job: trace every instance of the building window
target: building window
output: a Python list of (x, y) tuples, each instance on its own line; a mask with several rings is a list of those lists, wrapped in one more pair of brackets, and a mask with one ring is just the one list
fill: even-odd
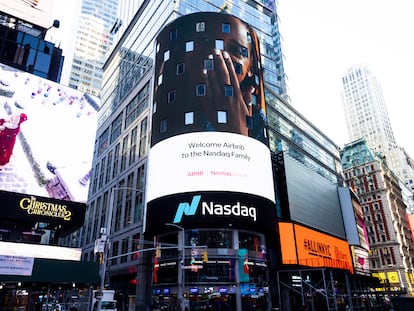
[(174, 90), (172, 90), (168, 92), (168, 95), (167, 102), (170, 103), (174, 102), (176, 99), (176, 91)]
[(133, 253), (132, 252), (130, 260), (137, 260), (139, 257), (140, 244), (140, 234), (136, 234), (132, 236), (132, 246), (131, 250), (134, 251), (138, 251)]
[(225, 111), (217, 111), (217, 122), (221, 124), (226, 124), (227, 122), (227, 112)]
[(204, 32), (205, 30), (205, 22), (197, 22), (196, 25), (196, 32)]
[(213, 59), (204, 59), (204, 69), (207, 70), (213, 70), (214, 68), (214, 63)]
[(178, 34), (177, 29), (174, 29), (170, 31), (170, 40), (176, 40), (178, 36)]
[(224, 95), (227, 97), (232, 97), (233, 95), (233, 86), (229, 85), (225, 85), (224, 90)]
[(225, 33), (230, 33), (231, 29), (230, 24), (226, 23), (222, 23), (222, 32)]
[(251, 100), (251, 104), (254, 106), (258, 105), (257, 104), (257, 96), (253, 94), (252, 93)]
[(197, 84), (196, 87), (196, 96), (205, 96), (206, 94), (206, 85), (204, 84)]
[(170, 58), (170, 51), (168, 50), (164, 52), (164, 62), (168, 61)]
[[(116, 241), (112, 243), (112, 257), (117, 257), (118, 253), (119, 243), (119, 241)], [(118, 261), (118, 259), (117, 258), (113, 258), (111, 261), (112, 266), (113, 265), (116, 265)]]
[(188, 52), (193, 51), (194, 49), (194, 41), (187, 41), (185, 45), (185, 51)]
[(250, 43), (252, 43), (252, 38), (250, 34), (251, 33), (247, 33), (247, 41)]
[(185, 125), (193, 124), (194, 122), (194, 112), (186, 112), (185, 115)]
[(246, 116), (246, 122), (247, 128), (252, 129), (253, 127), (253, 118), (250, 116)]
[(177, 63), (176, 70), (176, 74), (179, 75), (183, 74), (185, 71), (185, 64), (183, 63), (179, 63), (178, 65)]
[(245, 47), (241, 47), (240, 50), (241, 55), (246, 58), (248, 58), (248, 49)]
[[(129, 240), (130, 239), (126, 238), (122, 240), (121, 249), (121, 254), (127, 254), (128, 252)], [(128, 256), (126, 255), (124, 256), (122, 256), (120, 261), (122, 262), (120, 263), (123, 263), (127, 261)]]
[(158, 86), (162, 84), (163, 76), (161, 73), (158, 77)]
[(222, 40), (215, 40), (215, 48), (219, 50), (224, 50), (224, 41)]
[(388, 257), (386, 258), (387, 266), (393, 265), (392, 264), (391, 259)]
[(153, 114), (156, 113), (157, 109), (157, 102), (154, 102), (153, 105)]
[(167, 130), (167, 121), (168, 120), (165, 119), (161, 120), (160, 125), (160, 133), (165, 133)]
[(241, 74), (242, 72), (243, 67), (242, 66), (240, 63), (234, 63), (234, 67), (236, 75), (237, 74)]

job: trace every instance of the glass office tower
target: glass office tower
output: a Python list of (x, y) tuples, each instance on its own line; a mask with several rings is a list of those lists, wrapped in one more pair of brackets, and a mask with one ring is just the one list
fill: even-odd
[[(196, 167), (183, 178), (160, 173), (152, 182), (151, 189), (146, 187), (157, 168), (166, 168), (171, 173), (181, 165), (169, 157), (181, 141), (171, 141), (180, 134), (184, 134), (186, 126), (197, 126), (197, 130), (209, 134), (221, 130), (221, 140), (231, 133), (228, 143), (235, 148), (250, 148), (248, 152), (241, 150), (230, 150), (241, 156), (235, 160), (246, 163), (249, 174), (258, 173), (249, 168), (248, 156), (254, 154), (276, 154), (284, 152), (298, 163), (308, 168), (329, 183), (337, 183), (340, 178), (339, 150), (335, 145), (286, 102), (287, 95), (275, 2), (271, 1), (152, 1), (123, 1), (119, 3), (117, 27), (113, 48), (104, 65), (104, 80), (101, 95), (102, 102), (95, 145), (94, 162), (86, 219), (79, 242), (83, 247), (85, 260), (96, 260), (94, 245), (108, 219), (112, 217), (110, 258), (106, 268), (105, 285), (117, 289), (118, 301), (125, 306), (135, 304), (137, 309), (142, 310), (152, 305), (185, 307), (213, 300), (224, 307), (228, 305), (234, 310), (246, 310), (260, 304), (270, 309), (272, 291), (269, 284), (269, 261), (266, 237), (274, 228), (272, 221), (283, 214), (274, 195), (274, 182), (254, 183), (232, 188), (231, 182), (215, 184), (210, 189), (206, 178), (201, 189), (197, 188), (198, 182), (188, 183), (190, 174), (196, 179), (205, 173)], [(157, 39), (161, 31), (181, 18), (199, 12), (211, 12), (234, 16), (251, 27), (260, 53), (260, 68), (263, 79), (259, 97), (266, 102), (265, 106), (258, 107), (259, 98), (249, 98), (245, 109), (257, 112), (244, 119), (247, 136), (242, 134), (243, 130), (226, 128), (229, 115), (223, 107), (217, 107), (215, 126), (205, 118), (200, 122), (199, 115), (188, 107), (171, 123), (167, 118), (176, 111), (166, 104), (174, 104), (187, 86), (183, 84), (160, 90), (166, 84), (179, 83), (180, 75), (195, 68), (174, 58), (192, 48), (191, 39), (186, 40), (182, 46), (163, 47)], [(191, 208), (208, 202), (216, 207), (204, 209), (211, 212), (209, 220), (197, 217), (191, 222)], [(212, 60), (218, 56), (213, 48), (199, 67), (200, 78), (204, 71), (211, 75), (211, 66), (217, 66)], [(207, 90), (201, 81), (184, 99), (206, 96)], [(214, 171), (222, 180), (239, 166), (230, 161), (228, 166)], [(210, 219), (220, 213), (240, 214), (240, 222), (235, 218), (216, 223)], [(210, 27), (200, 19), (188, 30), (196, 35)], [(182, 210), (171, 218), (161, 208), (165, 203)], [(159, 161), (147, 161), (147, 157), (156, 154), (151, 148), (167, 142), (171, 143), (158, 150)], [(225, 33), (232, 28), (232, 22), (224, 22), (219, 31)], [(177, 64), (168, 67), (170, 77), (161, 73), (173, 59)], [(269, 130), (255, 131), (260, 123), (270, 125)], [(222, 50), (221, 43), (211, 39), (216, 50)], [(156, 208), (145, 210), (146, 202), (150, 200)], [(229, 192), (232, 200), (230, 209), (225, 207)], [(236, 48), (241, 54), (246, 53), (246, 45)], [(206, 150), (207, 154), (218, 156), (217, 150)], [(183, 190), (183, 181), (185, 186), (194, 186), (193, 191)], [(208, 143), (198, 137), (195, 145)], [(172, 123), (176, 131), (169, 135)], [(259, 160), (260, 168), (268, 164)], [(270, 213), (266, 218), (259, 210)], [(197, 191), (207, 191), (198, 197)], [(160, 95), (167, 103), (160, 103)], [(234, 72), (241, 70), (235, 64)], [(143, 249), (156, 249), (155, 253)], [(184, 222), (178, 222), (180, 215)], [(258, 225), (258, 219), (265, 225)], [(273, 210), (265, 205), (273, 205)], [(163, 111), (161, 105), (167, 105)]]

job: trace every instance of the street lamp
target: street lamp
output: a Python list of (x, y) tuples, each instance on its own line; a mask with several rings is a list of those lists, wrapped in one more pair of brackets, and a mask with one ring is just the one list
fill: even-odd
[(183, 311), (185, 310), (185, 307), (183, 293), (185, 282), (184, 268), (183, 267), (185, 263), (185, 229), (182, 227), (176, 224), (172, 223), (166, 223), (166, 225), (175, 227), (181, 230), (182, 234), (181, 235), (181, 240), (179, 237), (178, 246), (179, 250), (181, 250), (181, 259), (179, 263), (178, 264), (178, 274), (177, 279), (178, 295), (180, 306), (180, 310)]
[[(115, 187), (111, 188), (109, 204), (109, 209), (107, 214), (106, 225), (104, 228), (101, 228), (101, 242), (103, 242), (102, 260), (101, 264), (100, 275), (100, 291), (104, 290), (105, 282), (105, 277), (107, 266), (110, 234), (112, 221), (112, 215), (114, 207), (115, 202), (114, 201), (114, 195), (115, 191), (122, 190), (131, 190), (143, 193), (144, 191), (140, 189), (136, 188), (128, 187)], [(101, 310), (102, 303), (102, 299), (99, 299), (97, 309), (99, 311)]]

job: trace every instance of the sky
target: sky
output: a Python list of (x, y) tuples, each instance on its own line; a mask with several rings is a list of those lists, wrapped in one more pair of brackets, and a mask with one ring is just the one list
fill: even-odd
[[(414, 97), (411, 92), (414, 82), (414, 19), (412, 15), (414, 11), (414, 0), (408, 0), (310, 0), (277, 0), (280, 27), (289, 95), (293, 106), (307, 119), (334, 141), (340, 147), (349, 142), (343, 112), (341, 96), (341, 79), (347, 69), (358, 64), (366, 64), (380, 82), (397, 144), (405, 148), (412, 157), (414, 157), (414, 143), (411, 137), (414, 131), (412, 119), (414, 115)], [(72, 22), (75, 18), (67, 19), (80, 6), (80, 0), (70, 1), (57, 0), (51, 19), (61, 19), (61, 28), (48, 31), (62, 42), (63, 51), (70, 51), (72, 39), (66, 40), (74, 34)]]
[(341, 80), (347, 69), (358, 64), (366, 64), (380, 82), (397, 144), (407, 150), (411, 157), (414, 157), (414, 143), (412, 137), (414, 133), (414, 97), (412, 91), (414, 87), (414, 19), (412, 15), (414, 11), (414, 1), (406, 0), (278, 0), (278, 11), (282, 41), (282, 49), (285, 59), (285, 71), (287, 76), (288, 92), (292, 104), (301, 114), (341, 147), (349, 142), (343, 114), (341, 95)]
[[(81, 4), (82, 0), (73, 0), (69, 1), (59, 0), (54, 0), (54, 4), (50, 24), (51, 26), (54, 20), (56, 19), (60, 21), (60, 28), (51, 28), (47, 33), (46, 39), (56, 43), (62, 50), (64, 56), (73, 55), (74, 51), (74, 42), (76, 39), (76, 30), (75, 26), (78, 21), (81, 8)], [(68, 84), (72, 61), (70, 57), (67, 57), (64, 62), (64, 66), (62, 72), (61, 82), (64, 86)]]

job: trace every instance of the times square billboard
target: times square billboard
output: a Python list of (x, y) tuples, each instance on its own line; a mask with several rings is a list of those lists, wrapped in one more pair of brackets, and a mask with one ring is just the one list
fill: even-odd
[(2, 219), (9, 219), (17, 221), (54, 223), (63, 225), (68, 228), (82, 225), (84, 219), (97, 122), (98, 100), (89, 95), (28, 73), (0, 64), (0, 184), (0, 196)]
[(234, 16), (227, 14), (202, 12), (183, 16), (168, 24), (159, 34), (156, 41), (154, 96), (152, 111), (152, 132), (148, 166), (146, 232), (157, 233), (167, 230), (166, 223), (172, 223), (186, 228), (207, 227), (219, 227), (270, 230), (274, 227), (275, 211), (275, 197), (271, 161), (267, 138), (263, 80), (258, 37), (250, 26)]

